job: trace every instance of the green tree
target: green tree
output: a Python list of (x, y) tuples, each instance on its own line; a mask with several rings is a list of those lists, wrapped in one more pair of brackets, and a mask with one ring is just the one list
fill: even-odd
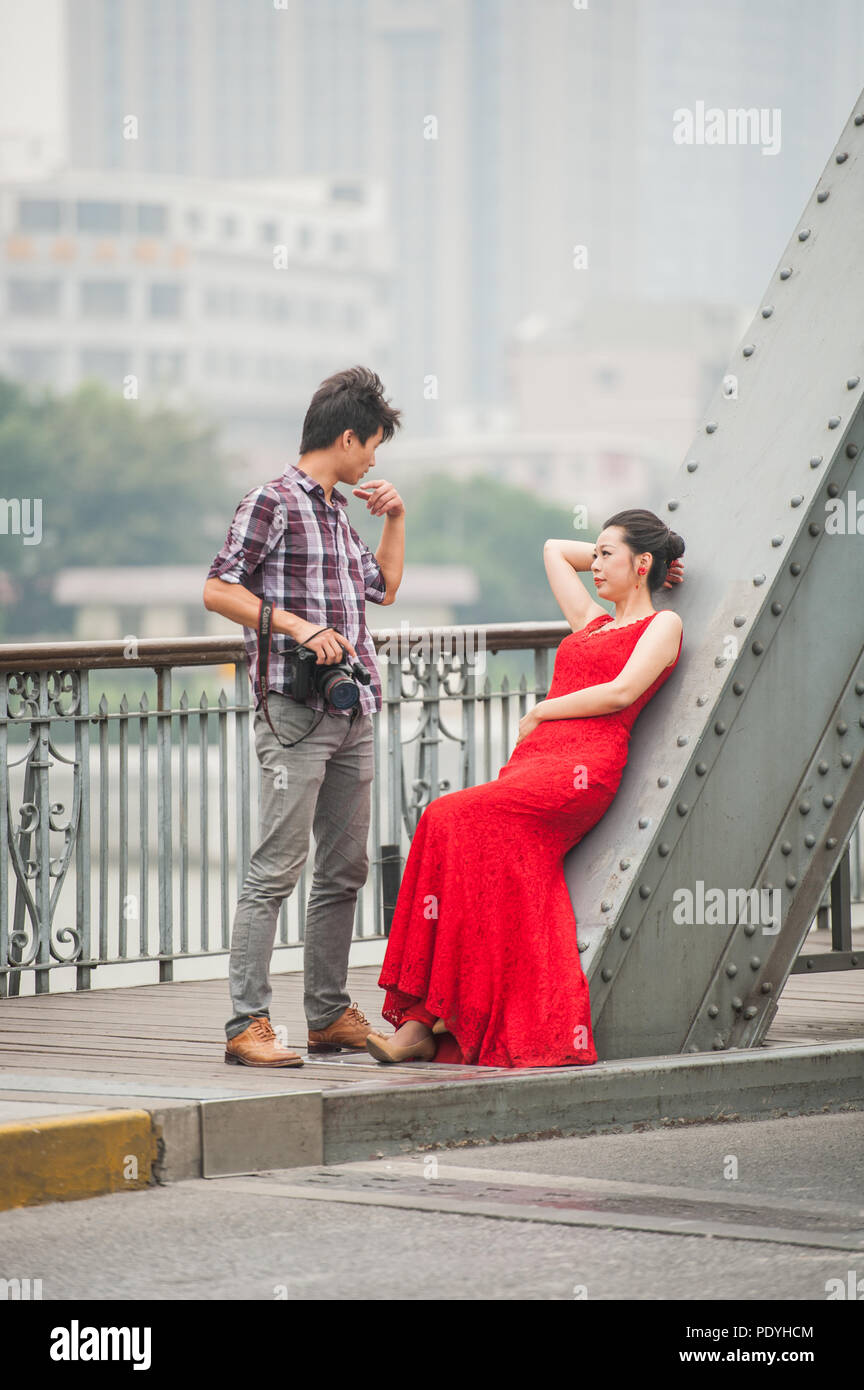
[(2, 615), (6, 637), (67, 630), (71, 615), (54, 607), (50, 595), (57, 571), (67, 566), (208, 563), (223, 538), (241, 490), (229, 483), (229, 459), (218, 448), (214, 429), (179, 411), (160, 408), (147, 412), (136, 402), (124, 401), (92, 381), (67, 396), (29, 395), (15, 383), (0, 379), (0, 497), (40, 499), (43, 535), (40, 544), (24, 545), (21, 535), (0, 535), (0, 569), (9, 575), (21, 598)]

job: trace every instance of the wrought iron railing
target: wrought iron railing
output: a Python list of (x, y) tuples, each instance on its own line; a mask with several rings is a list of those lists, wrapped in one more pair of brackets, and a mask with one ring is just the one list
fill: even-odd
[[(49, 992), (55, 971), (74, 969), (76, 989), (89, 989), (96, 968), (114, 984), (174, 979), (176, 963), (224, 954), (229, 948), (233, 910), (257, 831), (261, 772), (250, 746), (252, 708), (245, 649), (239, 637), (0, 646), (0, 995), (20, 993), (23, 975), (34, 973), (36, 993)], [(519, 720), (532, 702), (546, 695), (548, 654), (570, 630), (565, 623), (550, 622), (411, 630), (373, 632), (382, 667), (383, 709), (376, 717), (369, 879), (357, 902), (354, 939), (359, 942), (385, 937), (397, 895), (403, 857), (423, 807), (442, 791), (493, 778), (511, 750)], [(296, 948), (304, 942), (307, 869), (280, 913), (276, 948)], [(533, 682), (523, 673), (513, 687), (504, 673), (497, 691), (484, 667), (485, 655), (507, 650), (533, 656)], [(189, 691), (198, 668), (206, 668), (205, 689)], [(129, 672), (138, 672), (138, 690), (128, 691)]]
[[(250, 687), (244, 645), (239, 637), (0, 646), (0, 995), (17, 994), (29, 974), (37, 993), (49, 992), (55, 972), (73, 970), (76, 989), (88, 989), (97, 967), (105, 984), (175, 979), (175, 965), (224, 955), (229, 949), (233, 912), (257, 831), (261, 771), (251, 751)], [(549, 656), (571, 629), (562, 622), (376, 631), (373, 635), (382, 667), (383, 709), (375, 718), (375, 762), (369, 847), (370, 873), (356, 905), (354, 941), (381, 941), (389, 929), (407, 846), (424, 806), (443, 791), (493, 779), (513, 748), (519, 718), (548, 690)], [(862, 899), (860, 824), (832, 892), (832, 942), (836, 952), (849, 934), (849, 902)], [(280, 913), (276, 949), (295, 951), (305, 939), (306, 869)], [(534, 664), (530, 682), (524, 669), (514, 683), (502, 670), (495, 690), (484, 659), (501, 652), (521, 653), (521, 666)], [(137, 672), (139, 688), (129, 698), (128, 673)], [(196, 672), (202, 672), (202, 690), (188, 691)], [(818, 924), (827, 925), (827, 890)]]

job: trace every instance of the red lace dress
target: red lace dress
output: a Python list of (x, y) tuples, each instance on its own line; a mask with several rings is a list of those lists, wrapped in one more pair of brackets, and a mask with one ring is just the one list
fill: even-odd
[[(574, 914), (563, 872), (563, 856), (599, 821), (616, 794), (626, 761), (631, 728), (642, 708), (671, 674), (681, 654), (627, 709), (599, 716), (544, 721), (517, 745), (494, 781), (439, 796), (423, 810), (410, 845), (379, 981), (386, 994), (382, 1016), (397, 1027), (410, 1016), (431, 1023), (437, 1016), (448, 1020), (450, 1033), (439, 1037), (435, 1062), (511, 1067), (576, 1065), (596, 1062), (587, 983), (579, 961)], [(557, 649), (548, 699), (612, 680), (625, 665), (651, 616), (604, 632), (605, 614), (565, 638)]]

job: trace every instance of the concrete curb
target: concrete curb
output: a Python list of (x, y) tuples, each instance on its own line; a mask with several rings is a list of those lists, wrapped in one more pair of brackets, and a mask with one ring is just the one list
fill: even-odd
[[(0, 1208), (99, 1195), (182, 1180), (360, 1160), (436, 1146), (478, 1144), (727, 1120), (765, 1118), (864, 1108), (864, 1039), (854, 1042), (615, 1061), (588, 1068), (540, 1069), (471, 1080), (438, 1082), (400, 1077), (399, 1084), (366, 1082), (342, 1088), (195, 1100), (187, 1103), (81, 1114), (0, 1126)], [(131, 1156), (137, 1159), (137, 1177), (128, 1177)]]
[(114, 1192), (144, 1188), (151, 1184), (159, 1146), (151, 1115), (145, 1110), (121, 1110), (90, 1112), (0, 1125), (0, 1210), (55, 1201), (73, 1200)]

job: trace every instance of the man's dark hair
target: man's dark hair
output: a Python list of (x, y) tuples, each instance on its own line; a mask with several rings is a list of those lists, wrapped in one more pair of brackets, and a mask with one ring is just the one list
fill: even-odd
[(383, 425), (382, 443), (389, 440), (401, 425), (401, 411), (390, 406), (385, 400), (383, 383), (375, 372), (363, 366), (356, 366), (336, 373), (324, 380), (314, 394), (304, 419), (300, 454), (327, 448), (347, 429), (353, 430), (362, 445)]

